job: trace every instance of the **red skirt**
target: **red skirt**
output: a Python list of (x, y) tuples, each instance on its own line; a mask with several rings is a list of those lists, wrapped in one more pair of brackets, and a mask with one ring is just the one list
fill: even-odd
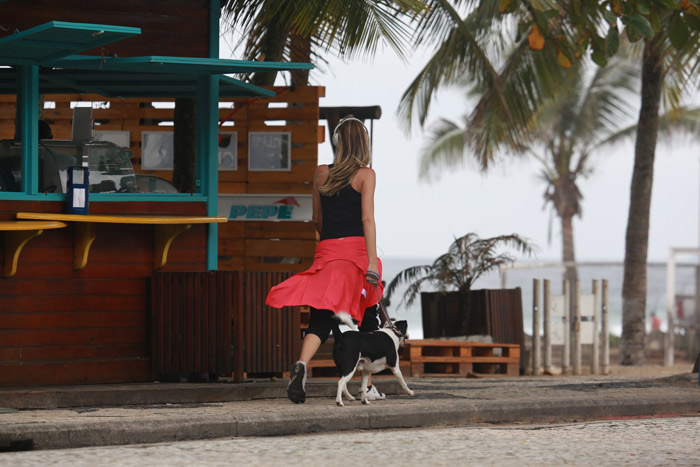
[[(377, 304), (383, 293), (383, 287), (381, 283), (376, 287), (366, 282), (368, 262), (364, 237), (346, 237), (321, 241), (317, 246), (311, 267), (306, 271), (296, 274), (271, 289), (267, 296), (266, 304), (274, 308), (280, 308), (286, 306), (310, 306), (315, 308), (348, 313), (357, 321), (361, 321), (366, 308)], [(382, 265), (379, 261), (379, 273), (381, 274)]]

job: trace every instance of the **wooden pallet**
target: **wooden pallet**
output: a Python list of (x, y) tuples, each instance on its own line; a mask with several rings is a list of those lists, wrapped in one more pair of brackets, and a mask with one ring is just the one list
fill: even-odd
[(478, 377), (486, 375), (498, 375), (517, 376), (519, 372), (520, 348), (519, 344), (502, 344), (496, 343), (490, 344), (477, 342), (425, 339), (423, 340), (409, 340), (404, 354), (410, 361), (410, 375), (414, 377)]

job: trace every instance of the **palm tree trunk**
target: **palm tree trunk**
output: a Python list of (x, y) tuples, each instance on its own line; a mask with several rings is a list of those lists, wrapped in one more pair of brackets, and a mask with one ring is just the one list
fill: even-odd
[[(260, 50), (264, 56), (264, 61), (282, 61), (284, 50), (289, 34), (288, 29), (284, 26), (279, 14), (272, 18)], [(262, 72), (254, 74), (251, 80), (252, 84), (259, 85), (273, 86), (276, 78), (277, 72)]]
[[(567, 214), (565, 215), (560, 215), (562, 235), (562, 261), (566, 263), (575, 263), (574, 237), (573, 230), (573, 214)], [(565, 265), (564, 280), (569, 281), (570, 286), (570, 290), (574, 291), (574, 285), (578, 278), (576, 265)], [(568, 310), (573, 313), (575, 302), (577, 298), (576, 294), (572, 293), (569, 296)], [(573, 326), (573, 316), (569, 315), (566, 320)]]
[(658, 130), (660, 98), (663, 82), (663, 72), (661, 58), (655, 47), (654, 41), (646, 41), (642, 74), (641, 105), (635, 149), (635, 161), (632, 178), (624, 264), (622, 334), (620, 351), (621, 365), (641, 365), (646, 361), (645, 344), (646, 334), (645, 327), (648, 239), (654, 163)]
[[(560, 216), (561, 221), (562, 239), (562, 260), (566, 263), (575, 263), (574, 235), (573, 228), (573, 215)], [(576, 265), (566, 265), (564, 279), (570, 281), (571, 285), (578, 279)]]
[[(292, 62), (311, 62), (311, 37), (305, 37), (295, 34), (290, 34), (290, 56)], [(308, 86), (309, 82), (309, 69), (291, 71), (291, 86)]]

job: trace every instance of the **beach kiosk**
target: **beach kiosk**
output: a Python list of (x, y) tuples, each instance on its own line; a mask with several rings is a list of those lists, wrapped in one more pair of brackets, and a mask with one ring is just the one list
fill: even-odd
[[(219, 216), (218, 197), (219, 97), (272, 97), (276, 93), (232, 78), (226, 74), (308, 68), (312, 65), (218, 59), (220, 0), (66, 2), (58, 0), (0, 0), (0, 122), (15, 121), (14, 137), (0, 141), (0, 234), (2, 277), (0, 281), (0, 387), (151, 381), (152, 334), (151, 285), (154, 271), (216, 271), (218, 266), (218, 225), (227, 222), (227, 216)], [(140, 171), (143, 161), (133, 164), (131, 153), (118, 144), (90, 140), (48, 141), (39, 139), (40, 96), (70, 94), (101, 96), (114, 114), (124, 113), (118, 104), (131, 98), (188, 97), (196, 99), (196, 192), (174, 193), (169, 184)], [(75, 192), (87, 187), (88, 209), (73, 214), (66, 206), (82, 200)], [(74, 174), (72, 191), (67, 171), (82, 169), (89, 179)]]

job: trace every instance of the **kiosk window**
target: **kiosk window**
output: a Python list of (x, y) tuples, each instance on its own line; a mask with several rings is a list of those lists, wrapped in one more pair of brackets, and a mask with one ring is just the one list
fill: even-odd
[[(136, 174), (131, 161), (132, 155), (130, 150), (106, 141), (76, 141), (43, 140), (39, 141), (39, 192), (67, 194), (68, 168), (74, 166), (87, 166), (89, 170), (90, 193), (178, 193), (169, 181), (149, 175)], [(22, 173), (21, 158), (21, 143), (17, 141), (1, 141), (0, 146), (0, 191), (21, 192)]]

